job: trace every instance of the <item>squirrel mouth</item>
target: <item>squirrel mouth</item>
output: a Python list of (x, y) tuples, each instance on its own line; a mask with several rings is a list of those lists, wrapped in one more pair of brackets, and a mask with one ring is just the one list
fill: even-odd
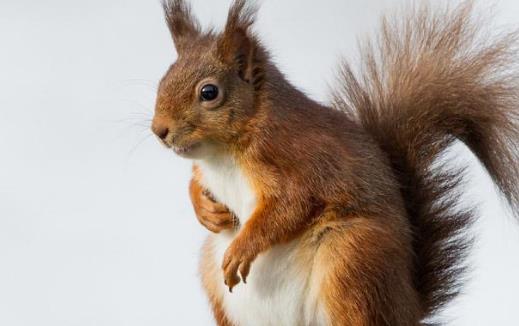
[(180, 155), (184, 155), (187, 154), (193, 150), (199, 145), (198, 143), (194, 143), (186, 146), (172, 146), (172, 148), (176, 154)]

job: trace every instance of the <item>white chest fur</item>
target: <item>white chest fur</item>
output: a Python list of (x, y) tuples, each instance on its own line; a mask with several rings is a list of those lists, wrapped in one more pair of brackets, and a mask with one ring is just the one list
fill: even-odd
[(247, 179), (234, 160), (229, 157), (217, 157), (209, 160), (198, 161), (197, 163), (202, 173), (202, 183), (214, 196), (219, 202), (223, 203), (233, 211), (237, 216), (242, 224), (251, 216), (256, 204), (256, 199)]
[[(302, 264), (298, 253), (299, 239), (288, 244), (276, 246), (267, 252), (262, 254), (254, 261), (246, 284), (239, 284), (233, 289), (233, 293), (229, 293), (223, 282), (223, 273), (219, 274), (219, 278), (216, 282), (223, 297), (223, 305), (227, 316), (238, 326), (261, 326), (326, 325), (326, 319), (317, 301), (316, 284), (312, 278), (312, 264)], [(197, 163), (202, 173), (202, 184), (210, 190), (217, 200), (228, 206), (239, 218), (241, 225), (245, 223), (255, 208), (256, 200), (254, 192), (244, 174), (231, 158), (222, 158), (209, 161), (201, 161)], [(235, 233), (225, 232), (216, 235), (211, 235), (214, 248), (216, 266), (220, 266), (225, 251), (234, 238)]]

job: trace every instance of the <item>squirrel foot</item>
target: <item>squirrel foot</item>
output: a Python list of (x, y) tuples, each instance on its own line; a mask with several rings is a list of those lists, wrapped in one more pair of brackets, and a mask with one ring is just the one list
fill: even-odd
[(231, 244), (225, 253), (222, 266), (224, 273), (224, 281), (226, 285), (231, 293), (234, 286), (238, 284), (242, 279), (244, 284), (245, 283), (250, 270), (251, 263), (256, 258), (257, 254), (251, 245), (244, 241), (242, 241), (238, 236)]

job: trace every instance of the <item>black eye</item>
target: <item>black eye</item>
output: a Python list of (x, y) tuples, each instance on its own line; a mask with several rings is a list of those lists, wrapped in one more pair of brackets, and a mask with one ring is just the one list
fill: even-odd
[(204, 85), (201, 89), (200, 96), (202, 101), (210, 101), (215, 100), (218, 96), (218, 87), (212, 84), (206, 84), (208, 85)]

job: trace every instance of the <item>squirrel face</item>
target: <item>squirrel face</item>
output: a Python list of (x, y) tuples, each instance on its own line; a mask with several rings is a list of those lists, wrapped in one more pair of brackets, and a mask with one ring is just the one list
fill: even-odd
[(202, 33), (191, 15), (188, 7), (181, 0), (165, 3), (166, 19), (174, 40), (178, 55), (178, 59), (169, 69), (161, 81), (158, 90), (155, 112), (151, 129), (165, 145), (184, 157), (200, 159), (229, 148), (238, 142), (255, 112), (254, 103), (255, 95), (259, 88), (258, 76), (263, 80), (262, 70), (258, 66), (260, 62), (255, 41), (247, 34), (247, 28), (252, 22), (252, 17), (244, 17), (242, 13), (229, 12), (229, 18), (224, 32), (216, 35), (212, 32)]

